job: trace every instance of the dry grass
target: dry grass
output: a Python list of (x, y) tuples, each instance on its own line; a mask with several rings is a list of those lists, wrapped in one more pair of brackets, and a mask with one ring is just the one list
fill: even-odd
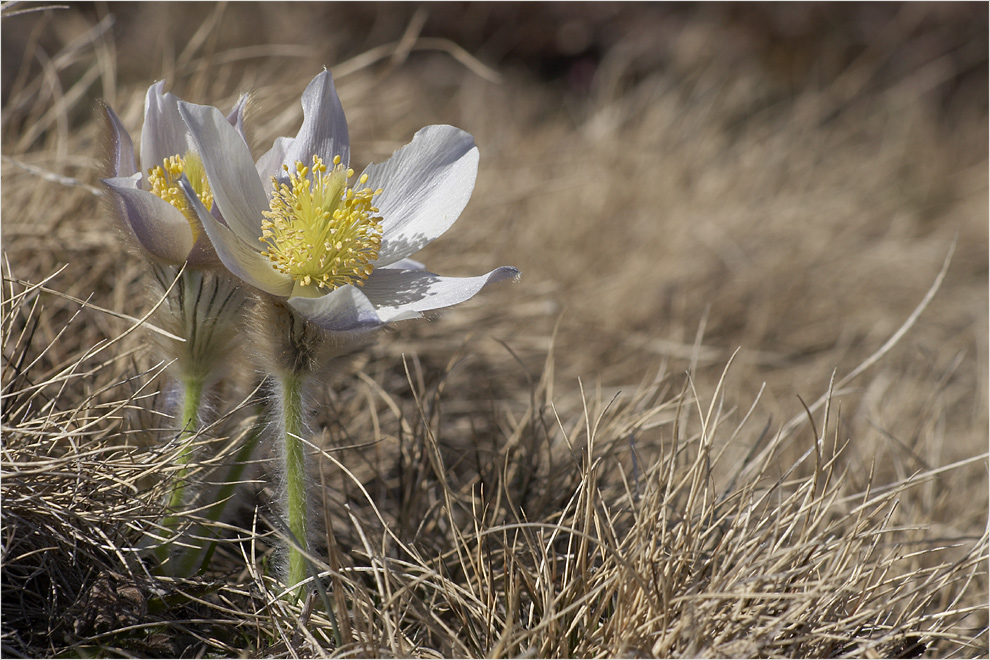
[[(2, 640), (4, 657), (152, 656), (507, 656), (978, 657), (987, 655), (987, 22), (985, 5), (787, 8), (494, 6), (260, 5), (127, 4), (3, 14), (3, 275)], [(181, 97), (228, 107), (244, 89), (255, 90), (248, 121), (255, 153), (299, 123), (298, 93), (323, 64), (334, 72), (350, 122), (355, 162), (381, 160), (424, 124), (450, 122), (474, 133), (483, 157), (475, 195), (458, 224), (422, 257), (441, 272), (462, 275), (508, 263), (523, 270), (522, 283), (489, 293), (433, 322), (399, 326), (328, 373), (313, 418), (314, 493), (324, 518), (312, 561), (319, 588), (308, 604), (288, 605), (268, 570), (280, 548), (264, 441), (237, 487), (208, 571), (191, 580), (155, 576), (144, 545), (162, 519), (163, 492), (177, 452), (167, 365), (149, 343), (149, 275), (140, 259), (122, 250), (98, 190), (100, 134), (93, 103), (102, 96), (137, 130), (146, 86), (162, 76)], [(256, 374), (245, 368), (216, 392), (193, 476), (205, 498), (265, 420)], [(184, 516), (191, 530), (204, 510)]]

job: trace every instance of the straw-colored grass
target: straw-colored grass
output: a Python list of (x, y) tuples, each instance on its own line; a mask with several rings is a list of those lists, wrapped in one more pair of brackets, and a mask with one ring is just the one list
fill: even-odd
[[(2, 580), (3, 657), (263, 657), (354, 656), (439, 657), (982, 657), (988, 653), (987, 612), (987, 21), (985, 5), (776, 9), (574, 6), (215, 5), (126, 4), (36, 11), (22, 2), (3, 9)], [(245, 358), (213, 394), (189, 478), (199, 495), (182, 518), (185, 531), (217, 541), (207, 571), (188, 579), (156, 575), (151, 553), (179, 448), (168, 363), (155, 347), (157, 301), (145, 263), (120, 241), (100, 187), (101, 128), (94, 104), (103, 97), (137, 135), (144, 91), (157, 78), (183, 98), (228, 109), (242, 91), (254, 91), (247, 122), (255, 154), (299, 124), (298, 93), (324, 64), (334, 73), (350, 125), (355, 164), (382, 159), (428, 123), (452, 123), (474, 134), (482, 157), (475, 195), (456, 226), (420, 256), (440, 273), (471, 274), (509, 263), (523, 270), (522, 282), (489, 292), (433, 321), (396, 326), (325, 373), (312, 413), (313, 499), (320, 520), (310, 559), (316, 576), (308, 600), (290, 605), (274, 570), (281, 547), (262, 383)], [(219, 484), (260, 430), (261, 443), (235, 485)], [(221, 522), (200, 528), (218, 487), (230, 501)]]

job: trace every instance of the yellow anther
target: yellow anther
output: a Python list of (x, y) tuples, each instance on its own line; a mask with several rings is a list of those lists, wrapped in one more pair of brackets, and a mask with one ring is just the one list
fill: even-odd
[(259, 240), (268, 246), (264, 253), (280, 272), (290, 275), (303, 286), (313, 285), (329, 290), (349, 284), (362, 285), (373, 269), (372, 263), (378, 258), (382, 232), (381, 220), (372, 204), (372, 197), (380, 193), (367, 188), (357, 191), (347, 186), (347, 180), (353, 176), (353, 171), (342, 166), (340, 155), (333, 158), (333, 168), (329, 170), (321, 158), (314, 156), (311, 168), (297, 161), (294, 175), (287, 164), (282, 167), (289, 175), (288, 182), (279, 183), (273, 176), (273, 190), (268, 211), (263, 212), (262, 234)]
[(185, 173), (194, 191), (207, 210), (212, 210), (213, 196), (202, 161), (196, 153), (189, 151), (184, 156), (174, 155), (164, 159), (162, 165), (149, 169), (148, 180), (152, 193), (171, 204), (181, 212), (190, 224), (194, 241), (198, 238), (200, 231), (200, 223), (178, 183), (180, 176)]

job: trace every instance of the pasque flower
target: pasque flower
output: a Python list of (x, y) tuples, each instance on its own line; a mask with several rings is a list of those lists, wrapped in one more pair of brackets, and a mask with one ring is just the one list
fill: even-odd
[[(149, 88), (146, 95), (144, 124), (141, 133), (140, 166), (138, 170), (132, 139), (116, 114), (109, 106), (105, 106), (109, 128), (109, 177), (104, 179), (126, 230), (148, 256), (158, 263), (180, 265), (186, 262), (195, 267), (217, 262), (209, 241), (202, 232), (200, 222), (177, 183), (184, 173), (198, 199), (208, 209), (213, 210), (213, 198), (201, 159), (190, 147), (186, 127), (178, 112), (179, 99), (173, 94), (163, 92), (164, 81), (159, 81)], [(246, 97), (242, 97), (227, 119), (233, 131), (243, 140), (242, 113)]]
[[(186, 182), (200, 205), (219, 216), (201, 159), (192, 147), (178, 108), (179, 98), (163, 91), (164, 80), (149, 86), (145, 99), (145, 115), (140, 148), (141, 166), (138, 170), (132, 139), (110, 106), (104, 106), (109, 128), (109, 177), (103, 179), (125, 231), (148, 259), (160, 294), (169, 292), (159, 314), (158, 321), (186, 341), (166, 346), (183, 379), (195, 378), (206, 385), (219, 374), (217, 368), (234, 345), (235, 318), (243, 303), (243, 286), (221, 266), (194, 209), (189, 205), (188, 193), (179, 186), (180, 179)], [(238, 138), (243, 141), (242, 115), (246, 97), (242, 97), (225, 121)]]
[(285, 301), (297, 315), (335, 334), (370, 330), (390, 322), (419, 317), (428, 311), (447, 307), (468, 300), (490, 283), (519, 276), (515, 268), (503, 266), (478, 277), (445, 277), (425, 271), (423, 265), (408, 258), (447, 230), (465, 207), (475, 184), (479, 153), (470, 134), (447, 125), (427, 126), (383, 164), (370, 164), (359, 177), (349, 167), (349, 141), (346, 120), (329, 71), (315, 76), (302, 95), (304, 120), (295, 138), (278, 138), (271, 149), (255, 163), (244, 140), (216, 108), (180, 102), (178, 107), (196, 151), (200, 154), (220, 217), (211, 213), (188, 173), (183, 181), (189, 201), (226, 268), (253, 287)]
[[(150, 261), (155, 296), (162, 299), (154, 320), (179, 339), (160, 339), (161, 348), (172, 361), (171, 368), (176, 378), (175, 391), (176, 418), (179, 423), (177, 469), (166, 506), (174, 513), (189, 503), (190, 496), (185, 477), (198, 430), (204, 393), (224, 374), (237, 343), (239, 317), (244, 301), (244, 285), (222, 267), (179, 180), (185, 181), (198, 203), (219, 216), (201, 159), (190, 146), (186, 127), (179, 114), (177, 96), (163, 92), (164, 81), (151, 85), (145, 97), (145, 119), (141, 134), (141, 166), (138, 170), (132, 139), (113, 110), (104, 105), (109, 129), (109, 177), (103, 180), (126, 233)], [(192, 540), (173, 553), (168, 542), (155, 548), (165, 572), (189, 573), (206, 549)], [(232, 130), (243, 140), (242, 113), (246, 96), (242, 98), (227, 119)], [(171, 541), (179, 521), (171, 515), (160, 525), (166, 541)]]
[(256, 323), (259, 358), (272, 378), (272, 402), (283, 471), (281, 499), (290, 540), (286, 579), (290, 599), (298, 598), (309, 573), (307, 555), (310, 531), (305, 440), (307, 386), (320, 362), (321, 351), (330, 343), (335, 351), (348, 343), (348, 337), (465, 301), (490, 283), (519, 276), (515, 267), (500, 267), (478, 277), (452, 278), (433, 274), (409, 257), (446, 231), (467, 205), (477, 176), (478, 151), (470, 134), (448, 125), (427, 126), (384, 163), (369, 165), (359, 177), (351, 169), (347, 123), (329, 71), (314, 77), (302, 95), (303, 123), (295, 138), (278, 138), (271, 149), (255, 163), (244, 140), (216, 108), (180, 102), (178, 107), (195, 151), (199, 152), (218, 212), (213, 214), (189, 172), (178, 181), (222, 262), (234, 274), (261, 292)]

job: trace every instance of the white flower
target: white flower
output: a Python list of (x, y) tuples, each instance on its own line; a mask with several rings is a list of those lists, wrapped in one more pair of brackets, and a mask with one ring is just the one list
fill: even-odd
[[(102, 180), (110, 191), (126, 230), (153, 259), (163, 264), (180, 265), (187, 261), (194, 267), (215, 263), (216, 259), (208, 239), (202, 232), (199, 219), (188, 203), (187, 196), (180, 191), (178, 182), (181, 175), (186, 174), (197, 197), (208, 209), (212, 209), (213, 199), (200, 159), (190, 148), (186, 128), (178, 112), (178, 98), (170, 93), (163, 93), (164, 81), (159, 81), (148, 89), (145, 101), (145, 119), (141, 134), (141, 169), (137, 167), (132, 139), (110, 106), (105, 106), (110, 132), (110, 177)], [(242, 98), (227, 119), (236, 128), (235, 134), (242, 136), (242, 112), (246, 96)]]
[(329, 71), (315, 76), (302, 95), (304, 120), (296, 138), (278, 138), (271, 149), (255, 163), (244, 140), (216, 108), (179, 102), (179, 111), (188, 128), (192, 144), (201, 157), (221, 218), (215, 218), (196, 194), (195, 185), (184, 179), (182, 185), (217, 253), (229, 270), (253, 287), (286, 301), (300, 315), (329, 331), (346, 332), (372, 329), (387, 323), (422, 316), (423, 312), (447, 307), (468, 300), (489, 283), (519, 277), (516, 268), (502, 267), (477, 277), (444, 277), (425, 271), (423, 265), (408, 258), (447, 230), (465, 207), (475, 184), (479, 153), (470, 134), (448, 125), (427, 126), (383, 164), (370, 164), (351, 186), (347, 123)]
[[(111, 177), (102, 180), (110, 192), (125, 229), (151, 260), (151, 269), (164, 300), (157, 313), (157, 322), (183, 341), (164, 340), (162, 347), (169, 356), (175, 358), (174, 367), (185, 387), (196, 381), (199, 387), (210, 384), (222, 375), (237, 344), (238, 319), (244, 302), (245, 286), (220, 266), (210, 241), (203, 231), (197, 212), (189, 206), (187, 191), (180, 189), (179, 180), (183, 180), (201, 206), (219, 217), (201, 160), (190, 147), (186, 127), (178, 112), (179, 99), (171, 93), (163, 93), (164, 81), (149, 87), (145, 100), (145, 117), (141, 135), (141, 166), (138, 170), (132, 139), (112, 109), (105, 105), (109, 128)], [(246, 97), (242, 98), (226, 120), (239, 139), (243, 140), (242, 113)]]

